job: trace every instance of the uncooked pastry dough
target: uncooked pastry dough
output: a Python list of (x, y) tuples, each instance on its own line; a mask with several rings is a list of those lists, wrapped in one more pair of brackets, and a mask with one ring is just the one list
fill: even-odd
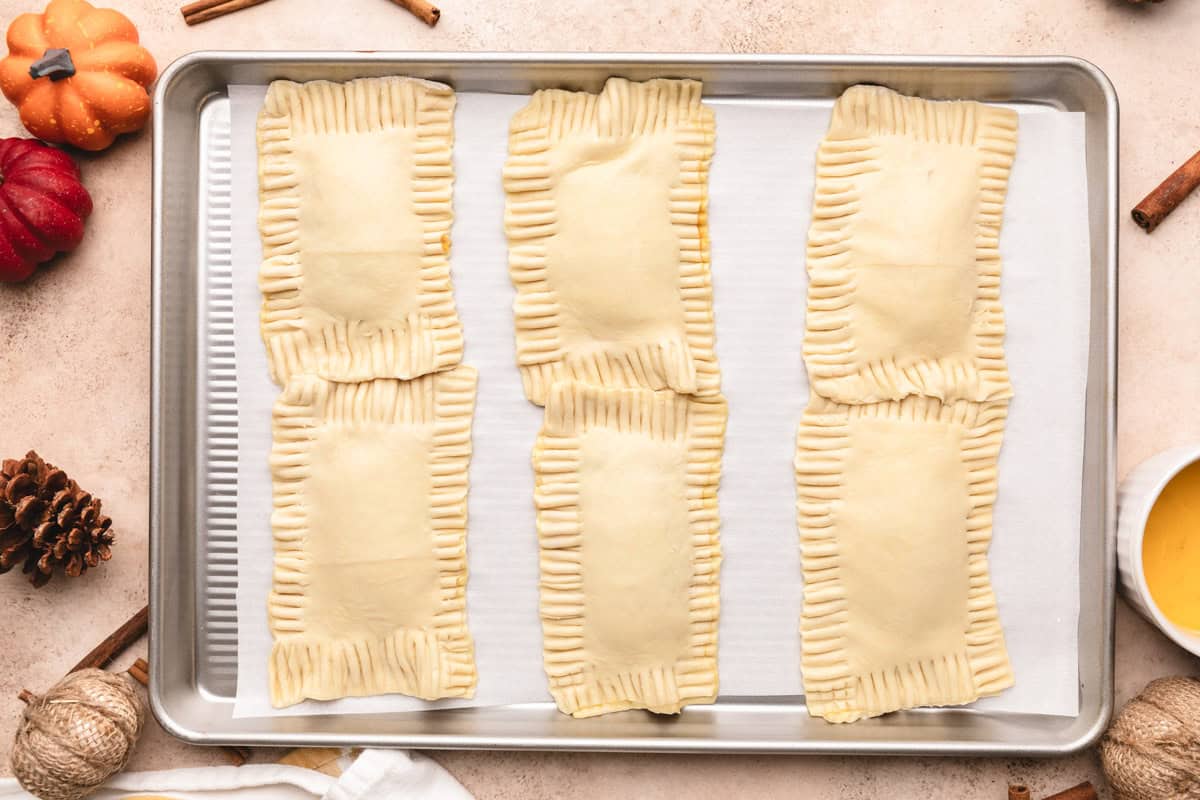
[(310, 374), (294, 376), (275, 405), (271, 462), (274, 486), (275, 572), (268, 610), (274, 641), (269, 668), (271, 702), (279, 708), (309, 698), (320, 700), (396, 692), (427, 699), (472, 696), (476, 680), (473, 646), (466, 624), (466, 501), (476, 374), (472, 367), (464, 366), (409, 381), (382, 379), (360, 383), (331, 383)]
[(504, 178), (511, 275), (516, 288), (517, 356), (528, 398), (542, 405), (554, 380), (572, 378), (599, 385), (668, 388), (686, 394), (716, 395), (720, 387), (715, 353), (707, 223), (707, 180), (716, 126), (711, 110), (701, 104), (701, 83), (685, 80), (654, 80), (639, 84), (612, 77), (599, 95), (558, 90), (540, 90), (513, 119)]
[(933, 398), (911, 397), (902, 401), (868, 405), (840, 405), (814, 397), (799, 428), (796, 467), (804, 585), (802, 624), (802, 667), (808, 711), (833, 722), (848, 722), (904, 708), (964, 704), (1012, 686), (1013, 678), (988, 571), (987, 557), (997, 482), (997, 465), (1008, 401), (943, 403)]
[(270, 86), (258, 123), (260, 186), (260, 226), (264, 258), (259, 279), (263, 293), (262, 328), (273, 378), (282, 386), (293, 373), (311, 373), (330, 380), (357, 381), (377, 378), (411, 378), (458, 364), (462, 355), (462, 331), (454, 306), (448, 260), (451, 208), (454, 92), (446, 85), (397, 77), (353, 80), (347, 83), (275, 81)]
[(1004, 320), (1000, 300), (1000, 232), (1009, 172), (1016, 152), (1017, 116), (1013, 111), (974, 102), (936, 102), (904, 96), (878, 86), (854, 86), (835, 103), (830, 129), (819, 147), (813, 217), (806, 256), (810, 282), (804, 353), (814, 393), (846, 403), (870, 403), (918, 394), (946, 399), (992, 400), (1012, 396), (1003, 350)]
[(553, 697), (562, 711), (581, 718), (635, 707), (675, 714), (686, 704), (713, 702), (717, 693), (717, 642), (720, 550), (717, 493), (727, 407), (720, 397), (699, 399), (665, 391), (599, 388), (568, 381), (554, 384), (547, 398), (544, 425), (534, 452), (537, 521), (541, 552), (541, 611), (544, 634), (544, 659)]

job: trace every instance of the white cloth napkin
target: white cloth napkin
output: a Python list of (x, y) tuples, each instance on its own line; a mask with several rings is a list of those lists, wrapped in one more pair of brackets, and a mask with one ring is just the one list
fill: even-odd
[[(96, 800), (122, 800), (147, 794), (160, 795), (175, 800), (215, 800), (223, 797), (250, 800), (472, 800), (472, 795), (448, 772), (434, 761), (420, 754), (391, 750), (366, 750), (337, 778), (299, 767), (274, 764), (179, 769), (163, 771), (122, 773), (114, 777), (90, 797)], [(0, 779), (0, 800), (37, 799), (21, 788), (16, 779)]]

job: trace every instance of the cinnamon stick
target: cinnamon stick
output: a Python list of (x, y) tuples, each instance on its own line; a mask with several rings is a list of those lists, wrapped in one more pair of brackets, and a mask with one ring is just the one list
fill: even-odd
[(146, 660), (142, 658), (138, 658), (127, 670), (128, 674), (136, 681), (144, 686), (149, 686), (148, 665)]
[(192, 26), (267, 2), (267, 0), (195, 0), (197, 1), (181, 7), (181, 12), (187, 25)]
[(390, 0), (395, 4), (407, 10), (416, 16), (429, 26), (432, 27), (436, 26), (440, 18), (440, 10), (427, 0)]
[(1094, 786), (1089, 782), (1084, 782), (1080, 784), (1053, 795), (1047, 797), (1043, 800), (1098, 800), (1098, 796)]
[(67, 673), (87, 668), (103, 668), (147, 632), (149, 617), (148, 605), (141, 609), (115, 631), (107, 637), (72, 668)]
[(222, 748), (234, 766), (241, 766), (245, 764), (249, 758), (250, 752), (248, 748), (237, 746), (225, 746)]
[(1200, 152), (1197, 152), (1140, 202), (1132, 211), (1133, 220), (1149, 234), (1200, 184)]
[(223, 4), (229, 0), (196, 0), (196, 1), (183, 6), (180, 10), (183, 16), (187, 17)]
[[(147, 632), (149, 617), (148, 606), (145, 606), (89, 652), (84, 658), (68, 671), (68, 674), (87, 668), (103, 668)], [(27, 704), (33, 696), (26, 690), (22, 689), (17, 697)]]
[(35, 701), (38, 697), (26, 689), (21, 689), (18, 695), (18, 698), (27, 705)]
[(1008, 800), (1031, 800), (1031, 794), (1027, 785), (1023, 784), (1010, 784), (1008, 788)]

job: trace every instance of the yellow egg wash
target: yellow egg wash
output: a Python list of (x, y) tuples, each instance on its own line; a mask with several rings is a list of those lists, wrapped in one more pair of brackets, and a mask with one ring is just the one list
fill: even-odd
[(1149, 514), (1143, 542), (1143, 568), (1148, 587), (1155, 604), (1166, 618), (1181, 628), (1200, 632), (1200, 462), (1188, 466), (1167, 484)]

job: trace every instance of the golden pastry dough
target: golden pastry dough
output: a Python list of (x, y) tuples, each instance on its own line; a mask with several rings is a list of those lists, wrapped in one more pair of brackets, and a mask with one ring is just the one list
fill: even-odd
[(1013, 678), (988, 571), (987, 557), (997, 482), (997, 465), (1008, 401), (943, 403), (931, 398), (911, 397), (901, 401), (870, 405), (842, 405), (814, 398), (800, 425), (796, 461), (804, 588), (802, 623), (802, 667), (808, 711), (833, 722), (847, 722), (915, 706), (964, 704), (1012, 686)]
[(558, 90), (540, 90), (513, 119), (504, 179), (511, 276), (517, 290), (515, 305), (517, 356), (528, 398), (541, 406), (556, 379), (572, 378), (600, 385), (671, 389), (686, 394), (716, 395), (720, 388), (715, 353), (707, 223), (707, 179), (715, 132), (713, 112), (701, 104), (701, 83), (682, 80), (654, 80), (639, 84), (613, 77), (599, 95)]
[(1004, 320), (1000, 300), (1000, 231), (1009, 173), (1015, 153), (1017, 130), (1016, 112), (974, 102), (935, 102), (904, 96), (877, 86), (854, 86), (835, 103), (830, 129), (819, 147), (813, 217), (806, 256), (810, 281), (804, 353), (814, 393), (839, 402), (870, 403), (918, 394), (946, 399), (993, 400), (1012, 396), (1003, 350)]
[(292, 378), (275, 406), (271, 463), (274, 485), (275, 572), (268, 610), (274, 641), (269, 667), (271, 702), (279, 708), (309, 698), (320, 700), (396, 692), (427, 699), (472, 696), (476, 680), (473, 646), (466, 624), (466, 501), (476, 374), (473, 368), (464, 366), (408, 381), (386, 379), (350, 384), (332, 383), (304, 374)]
[(259, 278), (263, 294), (262, 329), (273, 379), (282, 386), (293, 373), (311, 373), (330, 380), (357, 381), (379, 378), (410, 378), (457, 365), (462, 358), (462, 334), (453, 299), (448, 256), (451, 221), (453, 90), (441, 84), (396, 77), (353, 80), (347, 83), (277, 81), (271, 84), (258, 123), (260, 190), (260, 226), (264, 258)]
[(720, 551), (717, 493), (727, 407), (721, 398), (692, 399), (669, 391), (601, 388), (559, 381), (547, 396), (544, 426), (534, 451), (535, 495), (541, 555), (541, 603), (545, 665), (553, 697), (561, 710), (580, 718), (638, 707), (661, 713), (677, 713), (686, 704), (713, 702), (717, 693), (717, 641)]

